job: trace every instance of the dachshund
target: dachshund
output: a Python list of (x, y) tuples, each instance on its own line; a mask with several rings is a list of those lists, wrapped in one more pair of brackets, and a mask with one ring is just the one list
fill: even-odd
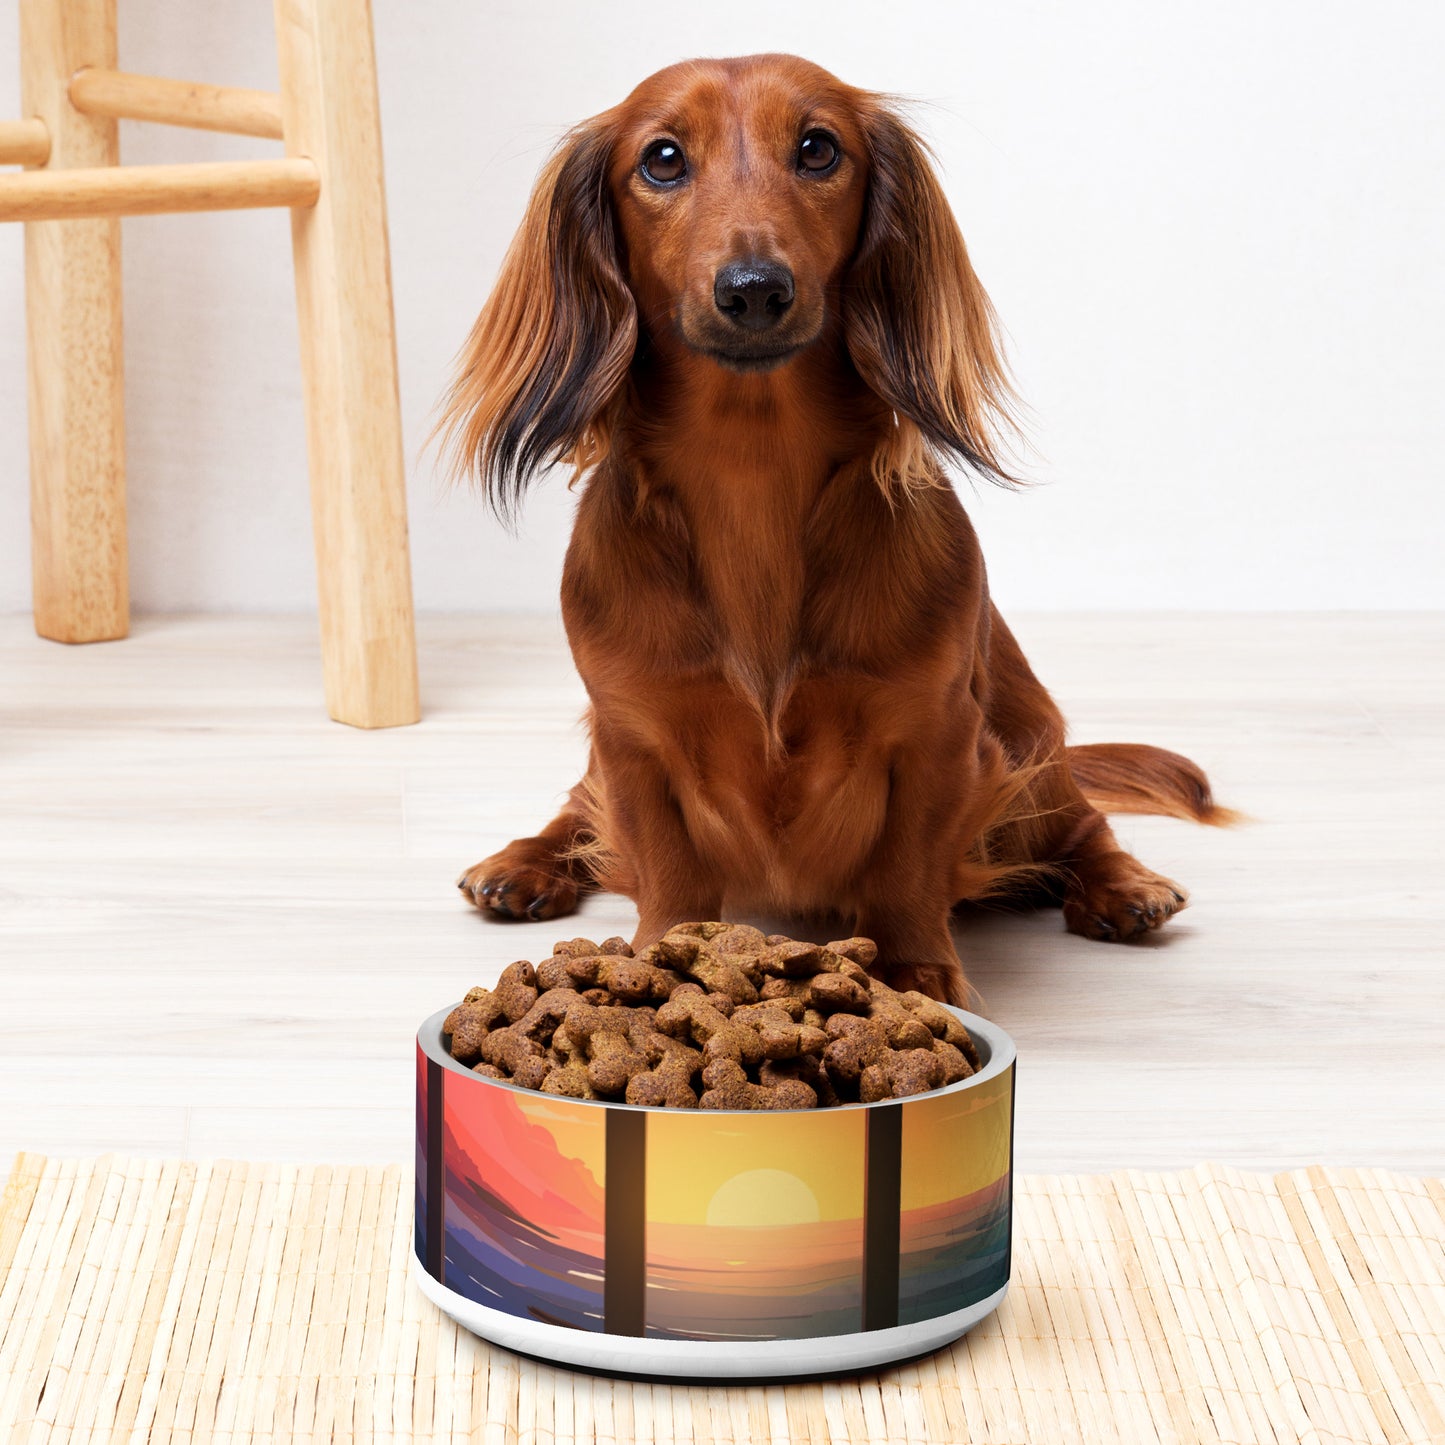
[(1066, 746), (1064, 720), (990, 599), (978, 540), (944, 468), (950, 461), (987, 480), (1012, 484), (1000, 441), (1012, 424), (1012, 400), (993, 313), (923, 144), (888, 97), (854, 88), (795, 56), (763, 55), (675, 64), (644, 81), (622, 104), (574, 128), (543, 170), (496, 284), (467, 341), (439, 423), (457, 471), (474, 475), (504, 521), (540, 470), (566, 463), (582, 487), (562, 578), (562, 617), (588, 698), (589, 765), (556, 819), (467, 870), (457, 886), (483, 912), (502, 919), (550, 919), (573, 911), (584, 891), (610, 888), (636, 901), (639, 949), (679, 922), (756, 912), (842, 919), (878, 944), (877, 974), (896, 985), (962, 1004), (969, 990), (949, 929), (955, 905), (1002, 894), (1061, 906), (1067, 929), (1098, 940), (1137, 940), (1186, 906), (1186, 892), (1121, 849), (1104, 812), (1160, 813), (1217, 825), (1229, 821), (1195, 763), (1145, 745)]

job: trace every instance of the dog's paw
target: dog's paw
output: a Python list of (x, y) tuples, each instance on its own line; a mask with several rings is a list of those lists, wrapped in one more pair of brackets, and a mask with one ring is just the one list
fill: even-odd
[(507, 920), (540, 921), (559, 917), (576, 911), (580, 891), (576, 882), (564, 874), (548, 868), (543, 861), (520, 857), (508, 848), (472, 867), (457, 880), (457, 886), (465, 898), (485, 914)]
[(1063, 903), (1063, 917), (1068, 930), (1094, 940), (1118, 942), (1134, 941), (1157, 929), (1187, 905), (1188, 896), (1182, 886), (1147, 869), (1131, 856), (1120, 851), (1079, 866)]

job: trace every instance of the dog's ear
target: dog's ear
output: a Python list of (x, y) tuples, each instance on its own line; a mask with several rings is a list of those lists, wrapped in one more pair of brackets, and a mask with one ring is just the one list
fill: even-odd
[(505, 257), (498, 279), (463, 349), (457, 376), (443, 408), (437, 431), (445, 436), (456, 473), (477, 476), (498, 515), (510, 522), (526, 488), (538, 471), (555, 462), (569, 462), (580, 470), (600, 460), (607, 450), (610, 412), (633, 355), (637, 333), (635, 304), (623, 273), (607, 180), (611, 130), (604, 115), (572, 131), (539, 175), (522, 224)]
[(999, 428), (1011, 426), (1011, 391), (1001, 354), (992, 306), (971, 265), (963, 238), (921, 140), (888, 103), (877, 97), (863, 118), (869, 153), (869, 188), (860, 242), (845, 281), (843, 307), (846, 340), (853, 362), (868, 385), (896, 411), (900, 433), (874, 466), (881, 484), (913, 480), (928, 451), (961, 461), (988, 480), (1013, 482), (999, 454)]

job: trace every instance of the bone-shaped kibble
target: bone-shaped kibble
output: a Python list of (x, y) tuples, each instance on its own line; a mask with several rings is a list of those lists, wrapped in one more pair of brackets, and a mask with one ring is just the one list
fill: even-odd
[(820, 1056), (805, 1053), (795, 1058), (778, 1060), (765, 1060), (759, 1070), (759, 1083), (768, 1086), (778, 1086), (790, 1080), (803, 1083), (815, 1093), (819, 1107), (833, 1107), (841, 1101)]
[(733, 924), (707, 941), (715, 952), (728, 955), (752, 955), (760, 953), (767, 947), (767, 940), (759, 929), (746, 924)]
[(974, 1072), (979, 1068), (980, 1060), (970, 1035), (957, 1018), (942, 1004), (915, 990), (910, 990), (898, 994), (899, 1002), (929, 1028), (935, 1037), (944, 1040), (959, 1050), (969, 1062)]
[(870, 991), (855, 980), (840, 973), (822, 973), (810, 979), (806, 997), (809, 1004), (820, 1012), (826, 1014), (841, 1012), (863, 1014), (867, 1012), (870, 1004)]
[(687, 1039), (702, 1047), (706, 1060), (724, 1057), (736, 1059), (744, 1065), (755, 1067), (765, 1056), (761, 1039), (755, 1030), (736, 1024), (704, 998), (680, 991), (657, 1011), (656, 1025), (658, 1030), (674, 1038)]
[(758, 990), (736, 960), (713, 952), (703, 940), (694, 936), (670, 934), (643, 951), (639, 957), (659, 967), (672, 970), (700, 984), (710, 992), (721, 992), (738, 1003), (756, 1002)]
[(571, 958), (567, 962), (567, 972), (578, 988), (601, 986), (620, 1002), (631, 1003), (647, 1001), (664, 1002), (681, 981), (678, 976), (641, 959), (598, 955)]
[(772, 1110), (812, 1108), (817, 1106), (817, 1094), (798, 1079), (784, 1079), (774, 1085), (754, 1084), (748, 1078), (742, 1066), (735, 1059), (723, 1058), (709, 1063), (702, 1073), (705, 1090), (699, 1102), (702, 1109), (743, 1110)]
[(873, 1018), (883, 1025), (888, 1045), (893, 1049), (931, 1049), (933, 1034), (926, 1024), (904, 1005), (900, 994), (878, 979), (872, 978), (870, 985), (870, 999)]
[(598, 1095), (591, 1085), (586, 1064), (576, 1059), (552, 1067), (541, 1084), (541, 1092), (566, 1097), (581, 1099), (596, 1099)]
[(488, 1033), (504, 1019), (501, 1003), (488, 991), (475, 989), (469, 992), (467, 999), (449, 1014), (443, 1025), (443, 1033), (450, 1035), (450, 1048), (453, 1057), (466, 1064), (480, 1057), (482, 1043)]
[(942, 1086), (944, 1070), (943, 1061), (931, 1050), (919, 1048), (887, 1052), (883, 1058), (864, 1069), (859, 1082), (859, 1099), (866, 1104), (891, 1098), (900, 1098), (928, 1092)]
[(569, 966), (573, 959), (572, 955), (555, 953), (535, 966), (539, 989), (544, 992), (560, 988), (576, 988), (576, 983), (569, 971)]
[(539, 1088), (552, 1066), (539, 1043), (523, 1035), (514, 1025), (491, 1031), (483, 1041), (481, 1053), (484, 1061), (502, 1069), (513, 1082), (528, 1088)]
[(568, 1036), (586, 1053), (588, 1081), (598, 1094), (608, 1097), (622, 1097), (631, 1077), (647, 1068), (647, 1060), (633, 1047), (629, 1036), (634, 1025), (628, 1009), (621, 1007), (597, 1007), (579, 999), (567, 1012), (564, 1023)]
[(822, 945), (795, 941), (769, 946), (759, 957), (758, 964), (765, 974), (790, 978), (809, 977), (824, 972), (837, 972), (841, 960)]
[(692, 1085), (701, 1065), (701, 1054), (658, 1033), (655, 1038), (664, 1039), (672, 1048), (659, 1048), (659, 1055), (650, 1069), (634, 1075), (627, 1084), (626, 1101), (631, 1104), (654, 1107), (698, 1108), (698, 1096)]
[(522, 960), (508, 965), (502, 972), (493, 992), (508, 1019), (514, 1023), (525, 1016), (535, 1002), (538, 995), (536, 971), (530, 961)]
[(952, 1044), (941, 1038), (935, 1038), (931, 1051), (940, 1059), (943, 1071), (941, 1082), (941, 1086), (950, 1085), (970, 1076), (976, 1071), (963, 1052)]
[(824, 1062), (835, 1083), (856, 1087), (865, 1069), (881, 1062), (890, 1051), (883, 1026), (878, 1020), (840, 1013), (829, 1017), (825, 1035), (830, 1039), (823, 1053)]
[(828, 951), (835, 955), (849, 960), (866, 970), (870, 968), (877, 959), (878, 951), (876, 944), (873, 940), (861, 936), (832, 942), (825, 945)]
[(515, 1025), (519, 1032), (545, 1045), (550, 1043), (559, 1025), (563, 1022), (570, 1007), (578, 1001), (578, 995), (574, 990), (558, 987), (539, 994), (530, 1009)]
[(571, 957), (595, 955), (601, 951), (599, 945), (588, 939), (579, 937), (571, 940), (565, 940), (555, 943), (552, 951), (554, 955)]
[(732, 1016), (732, 1022), (753, 1029), (758, 1035), (765, 1058), (774, 1059), (792, 1058), (804, 1054), (820, 1054), (828, 1042), (827, 1035), (820, 1029), (806, 1025), (791, 1017), (780, 1000), (739, 1007)]

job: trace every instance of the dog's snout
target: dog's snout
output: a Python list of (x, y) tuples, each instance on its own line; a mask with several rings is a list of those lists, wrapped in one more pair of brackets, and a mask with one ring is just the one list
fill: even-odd
[(776, 325), (794, 300), (794, 279), (791, 270), (784, 264), (774, 261), (745, 260), (729, 263), (718, 270), (715, 280), (714, 293), (716, 306), (735, 323), (750, 330), (763, 330)]

